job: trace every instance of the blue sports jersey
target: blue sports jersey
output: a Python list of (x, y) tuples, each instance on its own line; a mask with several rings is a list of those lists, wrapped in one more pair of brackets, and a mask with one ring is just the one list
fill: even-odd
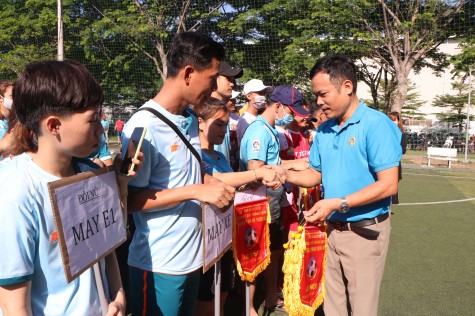
[(230, 151), (231, 147), (230, 132), (230, 128), (228, 123), (226, 133), (222, 143), (218, 145), (214, 145), (214, 150), (223, 154), (226, 160), (230, 163)]
[[(377, 172), (393, 167), (398, 167), (402, 154), (400, 143), (401, 133), (397, 126), (384, 114), (368, 107), (361, 101), (353, 116), (340, 128), (336, 119), (331, 119), (322, 124), (319, 128), (310, 151), (310, 167), (322, 172), (322, 183), (325, 188), (325, 198), (340, 198), (363, 189), (377, 180)], [(330, 221), (352, 222), (372, 218), (390, 211), (390, 197), (371, 204), (352, 208), (345, 215), (334, 211), (329, 217)]]
[(1, 140), (7, 131), (8, 129), (8, 121), (4, 119), (5, 120), (0, 120), (0, 138)]
[(211, 175), (216, 172), (221, 173), (233, 172), (233, 171), (229, 163), (226, 158), (221, 152), (215, 151), (216, 156), (217, 155), (218, 159), (215, 159), (212, 155), (205, 151), (202, 151), (202, 165), (201, 163), (202, 168), (206, 173)]
[[(0, 120), (0, 139), (2, 139), (6, 133), (8, 129), (8, 121), (6, 120)], [(2, 158), (4, 157), (0, 156), (0, 161), (4, 159)]]
[(101, 119), (101, 124), (105, 132), (108, 132), (110, 124), (111, 123), (107, 120), (103, 119), (102, 121)]
[(87, 157), (93, 160), (97, 158), (103, 161), (110, 159), (112, 159), (112, 157), (106, 142), (105, 139), (105, 134), (101, 134), (100, 137), (100, 143), (97, 149)]
[[(54, 221), (47, 183), (59, 179), (46, 172), (34, 163), (28, 155), (24, 154), (0, 163), (0, 179), (5, 180), (0, 182), (0, 193), (1, 213), (0, 230), (2, 234), (0, 241), (0, 249), (2, 249), (2, 259), (0, 265), (0, 286), (11, 285), (31, 281), (31, 306), (33, 315), (102, 315), (92, 267), (68, 284), (66, 280), (57, 237), (57, 229)], [(90, 170), (94, 165), (83, 159), (73, 159), (73, 165), (81, 171)]]
[[(181, 275), (189, 273), (201, 267), (203, 262), (201, 208), (199, 201), (189, 200), (172, 207), (157, 208), (146, 212), (134, 212), (134, 218), (136, 229), (129, 250), (128, 264), (143, 270), (169, 274)], [(153, 190), (163, 190), (201, 183), (201, 171), (200, 164), (176, 133), (166, 124), (149, 111), (139, 111), (133, 115), (124, 128), (122, 144), (126, 145), (135, 127), (147, 127), (147, 132), (142, 144), (142, 149), (145, 159), (143, 166), (138, 172), (137, 176), (130, 181), (131, 190), (146, 188)], [(196, 150), (201, 153), (199, 138), (197, 118), (194, 114), (180, 115), (171, 114), (151, 99), (144, 106), (154, 108), (170, 120), (189, 141)]]
[(246, 130), (241, 141), (240, 154), (240, 170), (243, 171), (247, 170), (247, 166), (248, 160), (258, 160), (262, 161), (266, 164), (280, 165), (281, 161), (279, 154), (280, 147), (279, 143), (277, 130), (268, 123), (263, 117), (259, 115), (254, 122), (252, 122)]

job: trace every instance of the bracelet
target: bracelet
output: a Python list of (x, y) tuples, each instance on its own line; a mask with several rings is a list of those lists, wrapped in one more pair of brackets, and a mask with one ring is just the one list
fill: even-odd
[(258, 181), (257, 172), (256, 174), (256, 169), (253, 169), (255, 177), (255, 181)]

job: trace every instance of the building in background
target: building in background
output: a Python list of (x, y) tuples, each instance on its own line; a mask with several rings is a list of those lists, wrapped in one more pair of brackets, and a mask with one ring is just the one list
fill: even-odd
[[(427, 68), (423, 68), (420, 72), (416, 73), (412, 71), (409, 77), (409, 81), (414, 84), (415, 89), (411, 92), (417, 93), (419, 100), (423, 101), (423, 105), (418, 108), (418, 111), (424, 116), (424, 120), (405, 119), (404, 122), (405, 127), (412, 132), (419, 132), (427, 130), (448, 129), (446, 124), (441, 124), (437, 118), (436, 114), (447, 110), (432, 105), (433, 100), (439, 95), (448, 94), (455, 94), (458, 92), (451, 87), (454, 82), (452, 71), (453, 67), (451, 65), (438, 75), (435, 75), (431, 69)], [(445, 43), (439, 46), (439, 51), (451, 56), (461, 53), (458, 40), (454, 38), (448, 38)], [(361, 99), (371, 99), (370, 89), (366, 83), (360, 81), (359, 84), (358, 92)], [(475, 122), (471, 121), (469, 135), (475, 134)], [(473, 110), (473, 101), (472, 106), (471, 117), (475, 117), (475, 110)]]

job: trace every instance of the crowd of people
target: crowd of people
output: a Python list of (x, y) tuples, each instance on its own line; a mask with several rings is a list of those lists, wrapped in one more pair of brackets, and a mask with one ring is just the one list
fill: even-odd
[[(328, 239), (325, 275), (326, 292), (324, 310), (326, 315), (376, 315), (380, 288), (389, 242), (391, 197), (397, 193), (401, 151), (401, 131), (387, 116), (366, 106), (356, 95), (357, 81), (355, 64), (344, 56), (332, 56), (319, 59), (309, 73), (315, 101), (305, 100), (300, 90), (290, 84), (269, 86), (259, 79), (247, 80), (242, 92), (236, 92), (236, 79), (243, 77), (243, 69), (231, 66), (226, 60), (223, 46), (207, 36), (196, 32), (183, 32), (174, 38), (167, 56), (167, 77), (161, 89), (126, 122), (114, 123), (124, 153), (135, 127), (147, 127), (141, 154), (134, 162), (139, 168), (127, 176), (117, 175), (122, 205), (133, 218), (133, 231), (125, 252), (112, 253), (100, 262), (106, 275), (106, 290), (109, 300), (108, 315), (150, 315), (213, 315), (214, 291), (221, 291), (221, 315), (229, 292), (243, 283), (237, 282), (232, 253), (228, 251), (221, 259), (222, 289), (214, 289), (214, 270), (202, 273), (203, 257), (202, 204), (212, 204), (225, 210), (232, 203), (236, 190), (243, 185), (266, 186), (270, 215), (270, 262), (259, 280), (250, 284), (250, 315), (256, 316), (260, 307), (253, 304), (259, 281), (265, 290), (263, 308), (266, 314), (285, 307), (281, 292), (281, 270), (283, 251), (291, 225), (305, 220), (308, 224), (326, 222)], [(101, 315), (101, 309), (92, 269), (88, 269), (70, 283), (66, 283), (58, 242), (50, 237), (56, 229), (46, 183), (114, 163), (107, 150), (109, 123), (101, 112), (104, 96), (98, 83), (82, 65), (71, 61), (45, 61), (28, 65), (16, 82), (2, 81), (0, 85), (1, 134), (0, 151), (4, 159), (0, 164), (1, 237), (0, 244), (4, 257), (0, 267), (0, 307), (4, 315)], [(324, 198), (307, 210), (301, 207), (302, 188), (318, 187), (324, 187)], [(236, 98), (240, 93), (248, 101), (240, 112), (236, 108)]]

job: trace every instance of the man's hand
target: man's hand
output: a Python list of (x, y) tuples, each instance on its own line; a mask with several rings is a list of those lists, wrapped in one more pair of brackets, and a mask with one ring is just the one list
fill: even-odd
[(282, 166), (282, 167), (288, 170), (292, 170), (297, 171), (304, 170), (309, 168), (309, 162), (308, 158), (303, 158), (301, 159), (286, 161)]
[(226, 184), (223, 182), (213, 177), (209, 176), (205, 178), (205, 184), (195, 185), (193, 186), (195, 191), (194, 195), (195, 199), (203, 203), (212, 204), (216, 206), (221, 209), (227, 209), (232, 202), (234, 198), (235, 188)]
[(266, 168), (271, 168), (275, 171), (278, 178), (277, 180), (281, 183), (283, 184), (286, 182), (287, 178), (287, 173), (286, 169), (283, 168), (282, 165), (266, 165)]
[(264, 165), (256, 169), (255, 169), (259, 178), (262, 179), (262, 184), (263, 184), (272, 189), (275, 190), (279, 188), (285, 183), (285, 179), (283, 179), (277, 170), (278, 169), (273, 168), (273, 166), (268, 165)]
[(125, 294), (123, 290), (121, 290), (117, 292), (116, 296), (113, 301), (109, 304), (107, 312), (107, 316), (125, 316)]
[(326, 220), (330, 214), (337, 210), (341, 203), (341, 199), (337, 198), (332, 199), (324, 199), (319, 201), (309, 210), (303, 212), (306, 221), (310, 223), (322, 222)]

